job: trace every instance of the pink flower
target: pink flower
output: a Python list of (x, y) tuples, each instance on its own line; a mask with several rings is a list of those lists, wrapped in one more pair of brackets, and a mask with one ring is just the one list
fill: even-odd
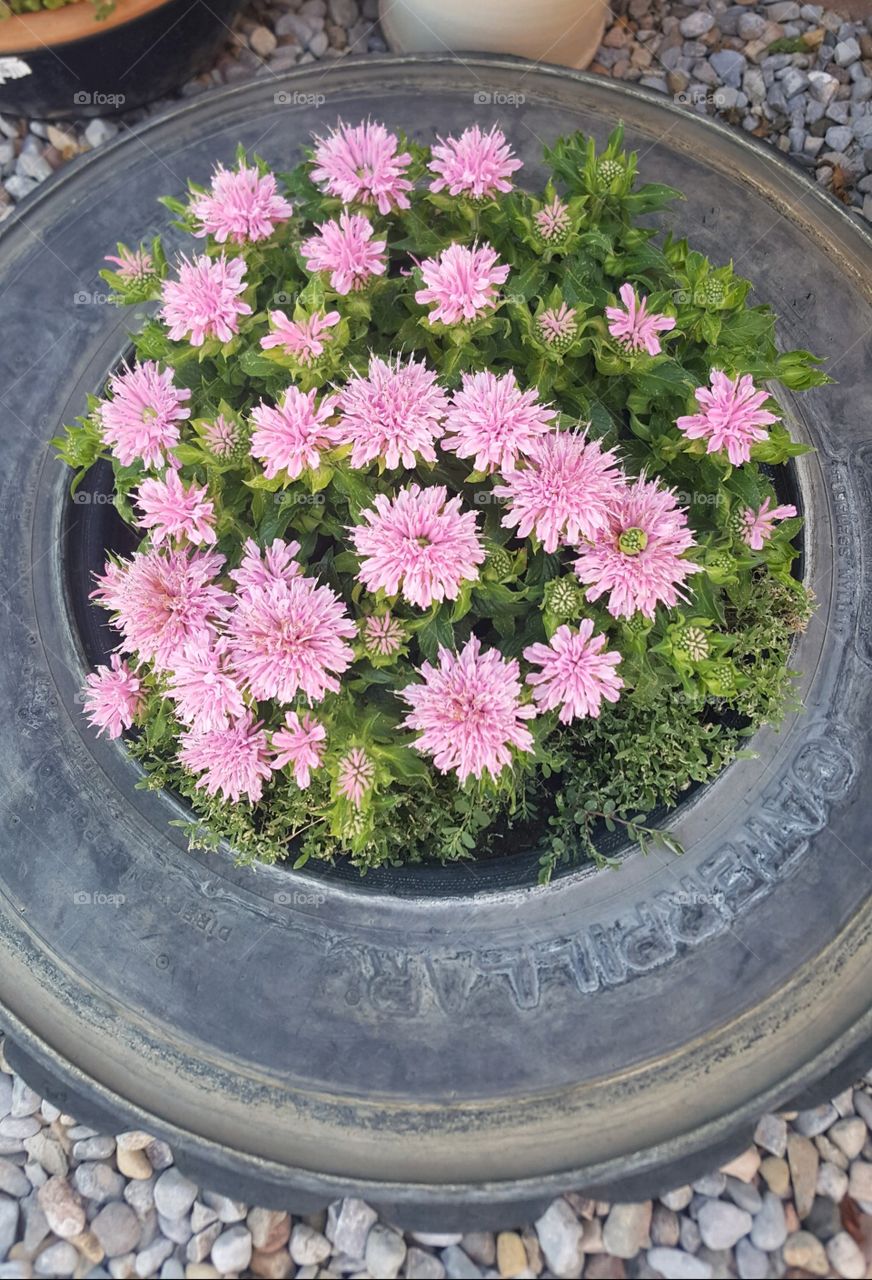
[(618, 491), (609, 513), (607, 528), (598, 532), (590, 546), (583, 546), (574, 570), (582, 583), (588, 585), (587, 598), (592, 601), (608, 593), (607, 611), (614, 617), (631, 617), (637, 610), (652, 619), (659, 603), (671, 608), (685, 598), (681, 589), (688, 577), (701, 567), (681, 557), (695, 545), (684, 510), (677, 505), (674, 492), (641, 477)]
[(511, 191), (510, 175), (522, 167), (522, 162), (514, 156), (503, 133), (494, 124), (489, 133), (484, 133), (477, 124), (463, 131), (459, 138), (440, 139), (431, 149), (432, 158), (428, 169), (437, 176), (428, 189), (435, 193), (447, 188), (452, 196), (463, 194), (478, 200)]
[(750, 460), (752, 444), (767, 439), (768, 433), (764, 427), (780, 420), (774, 414), (760, 408), (769, 396), (766, 390), (756, 390), (750, 375), (742, 375), (733, 380), (720, 370), (711, 370), (710, 388), (698, 387), (694, 394), (702, 412), (679, 417), (675, 425), (689, 439), (707, 439), (707, 453), (713, 453), (725, 449), (731, 464), (736, 467)]
[(208, 488), (194, 485), (185, 488), (175, 470), (169, 469), (163, 479), (146, 479), (139, 486), (136, 503), (144, 514), (138, 522), (140, 527), (151, 530), (152, 543), (156, 546), (169, 539), (180, 538), (194, 544), (212, 544), (216, 542), (214, 503), (206, 499)]
[(571, 228), (572, 222), (567, 205), (556, 195), (540, 210), (534, 214), (534, 220), (541, 239), (547, 243), (561, 240)]
[(373, 653), (382, 657), (388, 657), (397, 652), (403, 643), (404, 633), (402, 626), (392, 615), (389, 610), (380, 615), (372, 615), (366, 619), (364, 626), (364, 637), (367, 648)]
[(592, 538), (607, 527), (610, 510), (623, 483), (614, 452), (603, 449), (599, 442), (587, 440), (585, 434), (561, 431), (548, 434), (534, 444), (520, 466), (503, 477), (503, 484), (493, 487), (494, 497), (506, 499), (509, 508), (502, 521), (503, 528), (517, 527), (517, 536), (523, 538), (534, 532), (546, 552), (553, 553), (561, 542), (570, 544)]
[(287, 582), (301, 573), (301, 567), (295, 558), (301, 549), (298, 541), (287, 542), (277, 538), (263, 552), (251, 537), (244, 544), (244, 556), (238, 568), (231, 571), (229, 576), (236, 582), (240, 595), (254, 588), (271, 586), (276, 583)]
[(264, 475), (271, 480), (282, 470), (292, 479), (297, 479), (306, 469), (317, 470), (322, 453), (339, 440), (338, 428), (325, 425), (327, 421), (336, 411), (337, 396), (326, 396), (316, 405), (316, 391), (302, 392), (294, 385), (287, 389), (278, 407), (272, 407), (262, 403), (253, 409), (251, 415), (256, 427), (251, 438), (251, 455), (264, 463)]
[(360, 469), (379, 457), (392, 470), (402, 465), (410, 469), (416, 465), (416, 455), (430, 462), (436, 462), (434, 442), (442, 433), (442, 421), (448, 409), (447, 397), (437, 383), (436, 374), (412, 357), (404, 365), (398, 356), (391, 362), (372, 355), (366, 376), (354, 375), (340, 392), (338, 399), (340, 418), (340, 442), (353, 444), (350, 466)]
[(522, 722), (535, 716), (535, 707), (520, 704), (521, 687), (518, 662), (505, 660), (494, 648), (483, 653), (478, 638), (473, 634), (459, 656), (440, 646), (438, 667), (425, 662), (420, 671), (424, 683), (406, 686), (398, 695), (413, 708), (402, 724), (421, 733), (415, 744), (420, 752), (431, 756), (440, 772), (455, 770), (461, 783), (470, 775), (480, 778), (485, 769), (495, 778), (511, 760), (510, 746), (529, 753), (533, 748), (532, 735)]
[(218, 414), (212, 423), (206, 425), (203, 431), (203, 440), (207, 447), (216, 458), (224, 459), (232, 456), (241, 444), (243, 433), (235, 422), (226, 420), (223, 415)]
[(224, 728), (232, 721), (243, 716), (246, 709), (242, 694), (227, 670), (226, 643), (222, 638), (213, 643), (213, 637), (202, 631), (184, 644), (168, 678), (168, 691), (175, 704), (176, 712), (181, 721), (199, 733)]
[(269, 319), (274, 331), (260, 339), (260, 346), (264, 349), (280, 347), (288, 354), (295, 357), (302, 366), (310, 366), (322, 355), (330, 336), (328, 330), (340, 322), (340, 312), (332, 311), (326, 314), (314, 313), (301, 322), (291, 321), (282, 311), (272, 311)]
[(110, 379), (109, 388), (112, 398), (101, 403), (98, 414), (102, 437), (122, 465), (128, 466), (139, 460), (147, 467), (158, 467), (164, 464), (164, 452), (178, 443), (180, 432), (179, 423), (189, 418), (191, 411), (184, 403), (190, 396), (190, 389), (174, 387), (172, 370), (162, 370), (154, 361), (145, 361), (132, 368), (126, 367)]
[(263, 587), (252, 587), (240, 596), (227, 625), (231, 663), (234, 672), (256, 699), (273, 698), (287, 705), (301, 690), (310, 702), (320, 701), (327, 691), (339, 692), (339, 681), (334, 677), (344, 672), (353, 660), (353, 650), (345, 641), (356, 636), (357, 631), (338, 596), (328, 587), (318, 585), (315, 580), (298, 575), (288, 580)]
[(198, 236), (212, 235), (219, 244), (229, 240), (237, 243), (254, 242), (265, 239), (272, 235), (276, 225), (287, 220), (293, 212), (293, 206), (277, 192), (274, 174), (261, 175), (256, 168), (247, 167), (243, 162), (237, 170), (229, 170), (218, 164), (208, 193), (196, 194), (189, 209), (200, 225), (194, 234)]
[(103, 666), (88, 674), (84, 705), (84, 709), (90, 724), (98, 730), (98, 736), (106, 732), (110, 739), (118, 738), (123, 731), (131, 727), (142, 704), (141, 681), (117, 654), (112, 654), (110, 666)]
[(329, 271), (332, 289), (343, 295), (362, 289), (370, 277), (383, 275), (386, 270), (386, 241), (373, 239), (374, 229), (365, 216), (342, 211), (338, 220), (331, 220), (317, 227), (317, 234), (302, 243), (300, 249), (306, 261), (307, 271)]
[(291, 764), (298, 788), (305, 789), (310, 785), (311, 771), (321, 767), (327, 731), (310, 713), (304, 713), (302, 717), (292, 710), (285, 714), (285, 727), (279, 729), (272, 736), (272, 745), (275, 755), (272, 764), (273, 770), (279, 770)]
[(127, 562), (109, 563), (92, 596), (97, 603), (117, 616), (113, 624), (122, 633), (124, 650), (138, 654), (141, 661), (151, 661), (158, 672), (171, 669), (186, 643), (202, 630), (214, 635), (217, 622), (223, 619), (233, 598), (213, 581), (225, 561), (218, 553), (188, 550), (166, 551), (154, 548), (146, 552), (136, 552)]
[(461, 497), (448, 498), (445, 486), (422, 489), (415, 483), (399, 492), (393, 500), (381, 493), (374, 498), (374, 507), (360, 513), (365, 523), (352, 528), (351, 536), (358, 554), (363, 557), (359, 577), (370, 592), (381, 590), (393, 597), (401, 590), (405, 600), (425, 609), (434, 601), (456, 598), (463, 580), (475, 580), (485, 553), (478, 540), (475, 513), (461, 511)]
[(560, 350), (565, 349), (576, 335), (577, 328), (575, 308), (571, 308), (564, 302), (556, 308), (548, 308), (538, 316), (537, 325), (540, 336), (546, 343)]
[(375, 772), (373, 763), (364, 750), (360, 748), (353, 748), (339, 761), (338, 781), (338, 791), (356, 808), (360, 808), (364, 795), (370, 788), (374, 779)]
[(541, 666), (541, 671), (527, 675), (527, 683), (535, 687), (533, 697), (541, 712), (560, 706), (559, 721), (567, 724), (577, 717), (599, 717), (602, 700), (617, 702), (624, 683), (614, 670), (621, 660), (621, 654), (615, 651), (601, 652), (608, 640), (604, 634), (593, 635), (593, 621), (584, 618), (575, 633), (566, 624), (559, 627), (548, 644), (535, 644), (524, 650), (524, 657), (529, 663)]
[(499, 264), (497, 252), (488, 244), (470, 248), (453, 242), (436, 258), (427, 258), (419, 265), (425, 287), (415, 292), (415, 300), (420, 304), (434, 303), (428, 318), (431, 324), (440, 322), (450, 325), (473, 319), (479, 314), (495, 306), (498, 300), (495, 286), (503, 284), (509, 275), (509, 265)]
[(519, 454), (527, 453), (539, 438), (553, 430), (552, 422), (557, 412), (540, 404), (535, 388), (521, 391), (512, 371), (499, 378), (489, 371), (470, 374), (464, 373), (462, 389), (454, 392), (446, 424), (446, 431), (455, 433), (445, 437), (441, 446), (463, 458), (474, 457), (473, 467), (476, 471), (486, 473), (498, 468), (512, 470)]
[(142, 282), (154, 273), (154, 264), (152, 256), (143, 249), (132, 250), (124, 246), (119, 246), (119, 256), (106, 255), (104, 260), (117, 266), (116, 274), (126, 283), (130, 284)]
[(251, 712), (247, 711), (244, 716), (227, 727), (201, 732), (191, 730), (182, 735), (179, 759), (190, 772), (204, 774), (195, 784), (213, 797), (219, 791), (224, 799), (236, 803), (243, 795), (252, 803), (259, 801), (262, 795), (264, 781), (271, 776), (266, 735), (260, 723), (254, 724)]
[(222, 254), (215, 259), (202, 255), (191, 261), (181, 257), (177, 281), (166, 280), (162, 288), (163, 306), (159, 313), (169, 326), (169, 337), (173, 340), (187, 340), (194, 346), (200, 346), (209, 338), (216, 338), (222, 343), (228, 343), (238, 331), (239, 316), (251, 315), (252, 307), (238, 297), (246, 289), (245, 272), (246, 264), (242, 257), (227, 259)]
[(412, 183), (404, 176), (412, 158), (408, 152), (397, 154), (398, 139), (381, 124), (367, 123), (354, 127), (341, 123), (325, 138), (315, 138), (314, 160), (318, 167), (311, 172), (312, 180), (329, 194), (337, 197), (345, 203), (375, 204), (381, 214), (387, 214), (394, 208), (408, 209), (410, 205), (406, 193), (412, 189)]
[(771, 499), (767, 496), (758, 510), (748, 507), (742, 512), (743, 529), (742, 536), (747, 545), (754, 550), (762, 550), (764, 542), (773, 536), (775, 522), (797, 516), (797, 509), (791, 504), (777, 506), (770, 510)]
[(605, 307), (609, 331), (628, 351), (637, 352), (644, 349), (653, 356), (661, 352), (661, 345), (657, 333), (671, 331), (676, 325), (676, 319), (663, 314), (647, 312), (647, 298), (640, 302), (631, 284), (626, 283), (618, 290), (625, 309), (615, 306)]

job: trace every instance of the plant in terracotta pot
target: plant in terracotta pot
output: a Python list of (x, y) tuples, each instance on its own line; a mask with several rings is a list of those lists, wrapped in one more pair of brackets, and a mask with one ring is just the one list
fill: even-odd
[[(59, 118), (80, 115), (103, 115), (131, 108), (172, 91), (203, 66), (223, 40), (242, 0), (221, 0), (207, 4), (202, 0), (187, 5), (183, 0), (0, 0), (0, 111), (37, 118)], [(163, 39), (171, 29), (172, 39)]]
[(773, 468), (799, 454), (766, 383), (801, 389), (826, 380), (806, 352), (776, 352), (771, 311), (747, 305), (748, 283), (670, 238), (659, 248), (638, 220), (677, 194), (663, 185), (635, 186), (636, 162), (615, 131), (603, 153), (577, 135), (545, 152), (553, 174), (541, 193), (514, 187), (518, 162), (500, 130), (473, 127), (424, 149), (370, 123), (324, 135), (282, 187), (264, 165), (245, 160), (171, 206), (194, 245), (170, 268), (159, 245), (119, 250), (105, 276), (122, 302), (160, 301), (159, 313), (134, 339), (136, 354), (58, 445), (81, 478), (98, 459), (112, 462), (116, 507), (142, 540), (130, 558), (110, 558), (93, 594), (118, 630), (119, 652), (91, 678), (86, 702), (94, 726), (113, 737), (135, 728), (130, 745), (153, 785), (183, 794), (195, 809), (188, 836), (211, 847), (226, 839), (241, 860), (350, 858), (358, 867), (495, 853), (536, 840), (544, 878), (573, 851), (599, 861), (598, 827), (670, 843), (643, 816), (721, 771), (762, 723), (779, 720), (790, 698), (789, 650), (811, 613), (808, 593), (791, 575), (798, 510), (778, 496)]

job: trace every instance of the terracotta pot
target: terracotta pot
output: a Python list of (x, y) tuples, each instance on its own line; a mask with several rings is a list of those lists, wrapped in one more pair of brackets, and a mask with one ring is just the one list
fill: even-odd
[(609, 10), (607, 0), (380, 0), (380, 21), (388, 44), (394, 52), (437, 52), (481, 51), (519, 55), (532, 59), (582, 69), (590, 63), (600, 42)]
[(242, 0), (145, 0), (119, 0), (110, 16), (98, 21), (91, 0), (82, 0), (57, 10), (16, 15), (0, 20), (0, 112), (39, 118), (110, 114), (135, 107), (173, 91), (209, 60), (225, 38)]

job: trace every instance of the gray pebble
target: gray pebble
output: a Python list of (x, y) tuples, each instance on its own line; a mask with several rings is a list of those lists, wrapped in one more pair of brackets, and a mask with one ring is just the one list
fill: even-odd
[(837, 65), (845, 67), (857, 61), (861, 55), (860, 47), (856, 39), (851, 37), (836, 44), (834, 54), (834, 59)]
[(219, 1236), (212, 1248), (211, 1260), (216, 1269), (223, 1274), (233, 1272), (237, 1273), (247, 1268), (251, 1259), (252, 1249), (251, 1236), (247, 1227), (238, 1224), (230, 1227)]
[(158, 1213), (169, 1219), (179, 1219), (189, 1212), (197, 1196), (198, 1187), (173, 1166), (160, 1174), (155, 1183), (154, 1190), (154, 1202)]
[(206, 1191), (202, 1197), (204, 1204), (213, 1210), (222, 1223), (231, 1224), (241, 1221), (246, 1217), (249, 1208), (245, 1202), (235, 1200), (223, 1195)]
[[(171, 1255), (174, 1247), (173, 1242), (162, 1238), (158, 1238), (136, 1255), (135, 1266), (136, 1275), (142, 1280), (147, 1280), (151, 1277), (157, 1275), (162, 1265)], [(184, 1276), (184, 1270), (179, 1263), (180, 1276)]]
[(349, 1198), (336, 1202), (329, 1206), (327, 1224), (325, 1233), (334, 1245), (334, 1252), (347, 1254), (354, 1258), (363, 1259), (369, 1230), (377, 1220), (377, 1213), (361, 1199)]
[(106, 1163), (96, 1162), (86, 1162), (76, 1168), (73, 1175), (73, 1181), (78, 1191), (87, 1199), (99, 1204), (118, 1199), (122, 1196), (125, 1184), (123, 1176)]
[(780, 1248), (787, 1237), (787, 1228), (783, 1204), (780, 1198), (771, 1192), (766, 1192), (763, 1197), (763, 1203), (761, 1209), (754, 1219), (750, 1234), (752, 1244), (758, 1249), (764, 1252), (770, 1252)]
[(679, 27), (681, 35), (688, 39), (695, 39), (707, 33), (715, 24), (715, 18), (705, 9), (699, 8), (681, 20)]
[(105, 1205), (92, 1221), (91, 1228), (108, 1257), (112, 1258), (135, 1251), (140, 1243), (141, 1235), (141, 1224), (135, 1212), (125, 1202), (117, 1201)]
[(740, 87), (743, 73), (747, 64), (745, 55), (736, 50), (722, 49), (711, 55), (710, 63), (723, 83), (736, 88)]
[(442, 1252), (442, 1261), (446, 1277), (450, 1280), (479, 1280), (483, 1273), (472, 1261), (459, 1245), (451, 1245)]
[(19, 1216), (19, 1207), (15, 1200), (4, 1196), (0, 1196), (0, 1259), (4, 1259), (16, 1238)]
[(34, 1270), (37, 1276), (59, 1278), (72, 1276), (76, 1270), (79, 1260), (79, 1256), (74, 1246), (67, 1241), (59, 1241), (41, 1252), (35, 1261)]
[(713, 1274), (711, 1265), (702, 1259), (674, 1248), (653, 1248), (646, 1253), (648, 1264), (657, 1272), (671, 1280), (710, 1280)]
[(747, 1235), (752, 1227), (752, 1217), (748, 1212), (724, 1201), (710, 1200), (701, 1209), (697, 1220), (703, 1244), (711, 1250), (731, 1249), (741, 1237)]
[(745, 1237), (736, 1244), (736, 1266), (740, 1280), (758, 1280), (768, 1274), (768, 1259), (765, 1253), (755, 1247), (749, 1238)]

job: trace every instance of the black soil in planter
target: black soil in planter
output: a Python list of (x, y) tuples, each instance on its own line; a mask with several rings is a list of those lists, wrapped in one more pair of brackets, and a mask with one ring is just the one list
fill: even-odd
[(173, 92), (207, 64), (230, 35), (230, 26), (243, 0), (168, 0), (119, 24), (96, 21), (91, 0), (79, 0), (74, 9), (83, 14), (82, 36), (56, 41), (43, 19), (56, 14), (23, 15), (36, 34), (31, 48), (10, 50), (3, 37), (15, 19), (0, 21), (0, 57), (11, 57), (21, 65), (17, 75), (0, 84), (0, 113), (40, 119), (79, 116), (104, 116), (134, 108)]
[[(397, 59), (310, 69), (201, 100), (103, 152), (56, 180), (0, 238), (0, 289), (8, 319), (0, 359), (4, 432), (0, 508), (0, 700), (4, 714), (0, 856), (0, 1022), (10, 1031), (12, 1063), (60, 1105), (94, 1124), (146, 1128), (173, 1142), (182, 1168), (229, 1195), (305, 1211), (351, 1191), (415, 1227), (515, 1223), (570, 1186), (625, 1200), (682, 1183), (742, 1148), (760, 1112), (799, 1099), (805, 1106), (846, 1084), (872, 1042), (872, 864), (868, 791), (872, 777), (872, 581), (870, 364), (872, 245), (868, 233), (775, 152), (654, 96), (604, 79), (479, 56), (459, 65), (447, 59)], [(47, 441), (80, 411), (124, 350), (129, 316), (98, 302), (100, 258), (119, 237), (134, 243), (165, 223), (153, 200), (189, 177), (200, 183), (243, 142), (280, 169), (291, 167), (312, 129), (323, 130), (340, 116), (418, 127), (416, 137), (497, 121), (539, 182), (539, 142), (579, 128), (603, 139), (621, 117), (643, 173), (685, 191), (667, 223), (718, 262), (730, 258), (779, 315), (781, 344), (828, 354), (836, 384), (785, 401), (793, 431), (816, 447), (795, 467), (805, 513), (804, 574), (820, 605), (794, 656), (806, 709), (753, 739), (756, 759), (739, 761), (682, 807), (673, 822), (686, 855), (628, 853), (617, 872), (572, 871), (547, 887), (496, 881), (487, 865), (469, 867), (462, 889), (445, 893), (435, 877), (407, 897), (389, 884), (235, 865), (221, 854), (189, 853), (172, 819), (185, 816), (171, 796), (136, 789), (138, 772), (120, 744), (95, 739), (80, 713), (86, 658), (64, 556), (76, 510)], [(511, 110), (490, 105), (511, 92), (525, 101)]]

